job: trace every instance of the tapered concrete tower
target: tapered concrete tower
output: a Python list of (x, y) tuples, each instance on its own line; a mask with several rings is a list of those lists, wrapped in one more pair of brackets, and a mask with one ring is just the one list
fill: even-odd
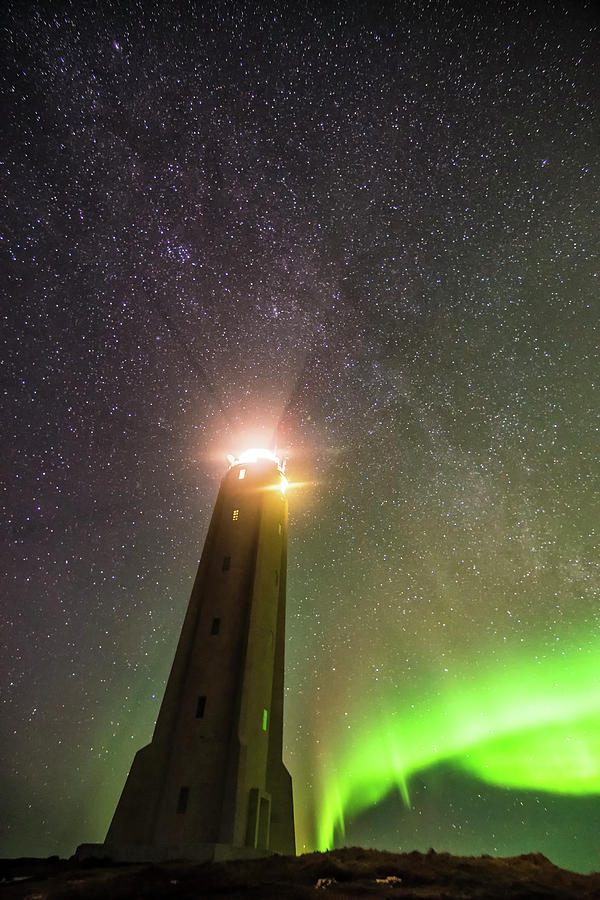
[(282, 761), (285, 608), (287, 548), (287, 482), (279, 461), (266, 451), (251, 451), (234, 461), (222, 481), (152, 741), (136, 755), (103, 846), (103, 854), (116, 859), (141, 861), (186, 858), (200, 860), (248, 857), (272, 853), (295, 854), (295, 842), (291, 778)]

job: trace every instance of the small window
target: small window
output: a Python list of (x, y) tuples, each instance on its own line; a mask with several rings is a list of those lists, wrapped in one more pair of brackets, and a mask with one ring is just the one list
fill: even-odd
[(196, 712), (196, 718), (203, 718), (204, 716), (206, 704), (206, 696), (199, 696), (198, 698)]
[(278, 524), (278, 534), (281, 535), (282, 533), (282, 524), (280, 521)]
[(176, 812), (179, 814), (185, 813), (187, 809), (189, 797), (189, 792), (190, 790), (188, 786), (184, 786), (180, 788), (178, 799)]
[(244, 479), (246, 474), (246, 470), (245, 468), (241, 468), (239, 471), (239, 475), (238, 476), (239, 480), (243, 480)]
[(211, 630), (211, 634), (214, 635), (218, 634), (220, 630), (220, 618), (214, 618), (212, 623)]
[(238, 521), (239, 517), (239, 509), (234, 509), (232, 515), (232, 520), (234, 521)]
[(227, 572), (230, 568), (231, 560), (231, 556), (225, 556), (223, 559), (222, 566), (222, 570)]
[(262, 724), (262, 730), (266, 732), (267, 731), (268, 723), (268, 713), (267, 708), (263, 709)]
[(279, 573), (276, 569), (275, 574), (275, 584), (278, 585), (279, 581)]

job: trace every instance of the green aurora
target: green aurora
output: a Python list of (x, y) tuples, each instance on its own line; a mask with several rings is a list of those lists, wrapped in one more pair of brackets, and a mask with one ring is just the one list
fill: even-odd
[(410, 806), (409, 777), (443, 761), (496, 786), (578, 795), (600, 793), (600, 731), (597, 718), (600, 711), (600, 674), (597, 663), (599, 646), (582, 645), (558, 651), (549, 658), (534, 657), (533, 661), (512, 661), (501, 676), (490, 671), (456, 689), (402, 709), (396, 716), (382, 716), (367, 729), (359, 729), (339, 753), (339, 762), (328, 771), (334, 774), (324, 782), (318, 825), (318, 846), (322, 851), (333, 846), (335, 832), (343, 834), (346, 817), (355, 815), (384, 799), (392, 790), (399, 790), (406, 805)]

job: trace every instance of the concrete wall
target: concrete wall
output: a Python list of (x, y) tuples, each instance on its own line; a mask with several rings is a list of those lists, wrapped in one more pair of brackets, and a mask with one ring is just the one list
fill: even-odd
[(131, 859), (131, 846), (139, 846), (141, 856), (175, 846), (191, 858), (198, 858), (199, 847), (215, 845), (237, 847), (271, 845), (279, 852), (295, 853), (290, 778), (282, 763), (283, 687), (287, 505), (281, 486), (284, 479), (274, 462), (268, 460), (232, 466), (222, 481), (152, 742), (137, 753), (106, 839), (106, 852), (117, 858), (126, 851)]

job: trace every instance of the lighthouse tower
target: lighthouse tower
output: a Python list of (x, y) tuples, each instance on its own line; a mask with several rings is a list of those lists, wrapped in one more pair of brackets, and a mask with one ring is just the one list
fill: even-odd
[(113, 859), (137, 861), (182, 858), (201, 860), (263, 856), (270, 853), (295, 854), (295, 842), (291, 778), (282, 761), (285, 602), (286, 592), (287, 524), (286, 478), (279, 460), (270, 452), (254, 450), (233, 461), (222, 480), (167, 686), (151, 743), (137, 752), (102, 849)]

